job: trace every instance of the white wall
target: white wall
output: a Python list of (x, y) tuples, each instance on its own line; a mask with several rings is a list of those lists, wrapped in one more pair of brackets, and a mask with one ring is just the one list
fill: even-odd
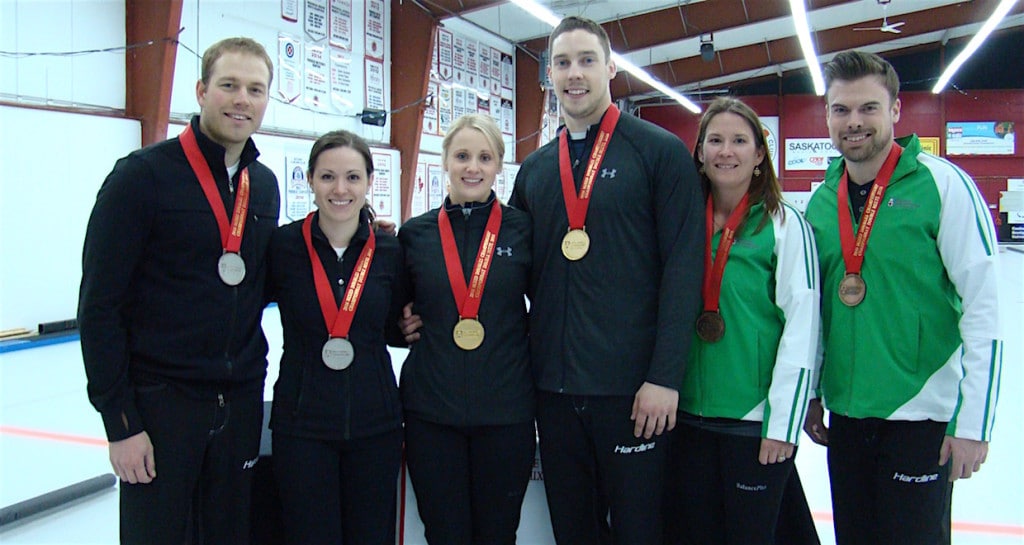
[(99, 187), (117, 159), (141, 145), (141, 127), (138, 121), (107, 117), (0, 106), (0, 206), (0, 330), (21, 327), (32, 329), (40, 323), (70, 319), (76, 317), (81, 268), (81, 255), (87, 221)]
[[(125, 46), (125, 9), (123, 0), (0, 0), (0, 51), (24, 53), (44, 53), (69, 52)], [(9, 101), (19, 97), (29, 102), (103, 106), (118, 109), (125, 108), (125, 57), (123, 51), (66, 56), (45, 55), (13, 57), (0, 55), (0, 99)]]

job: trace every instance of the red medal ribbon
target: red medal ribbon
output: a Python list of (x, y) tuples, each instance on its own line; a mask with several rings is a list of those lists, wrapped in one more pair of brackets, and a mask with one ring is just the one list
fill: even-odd
[(708, 196), (706, 207), (706, 227), (705, 262), (702, 292), (705, 311), (718, 312), (722, 280), (724, 275), (724, 270), (735, 236), (735, 231), (748, 211), (749, 207), (749, 194), (745, 194), (737, 206), (729, 216), (723, 229), (718, 248), (714, 257), (713, 267), (711, 253), (713, 233), (713, 199), (711, 195)]
[(315, 287), (322, 313), (331, 338), (338, 337), (347, 338), (365, 283), (375, 250), (375, 235), (371, 225), (368, 238), (352, 271), (340, 308), (336, 307), (333, 292), (325, 270), (312, 244), (311, 225), (315, 212), (311, 212), (305, 219), (303, 225), (303, 235), (312, 267)]
[(468, 287), (466, 282), (448, 214), (443, 207), (439, 210), (438, 219), (439, 231), (447, 272), (457, 308), (462, 319), (477, 319), (485, 285), (500, 229), (502, 215), (500, 203), (495, 199), (481, 240)]
[(886, 159), (878, 173), (862, 213), (857, 231), (856, 239), (853, 231), (848, 192), (848, 171), (844, 168), (837, 192), (840, 239), (847, 274), (860, 274), (870, 234), (886, 189), (897, 164), (903, 148), (894, 142), (892, 147)]
[(568, 137), (568, 129), (562, 131), (559, 138), (559, 166), (564, 200), (571, 229), (583, 229), (593, 184), (620, 115), (619, 109), (612, 103), (608, 109), (600, 125), (599, 132), (592, 150), (577, 197), (569, 152)]
[(200, 150), (195, 136), (189, 124), (180, 136), (179, 140), (192, 169), (199, 180), (201, 187), (215, 216), (221, 235), (222, 246), (225, 252), (238, 253), (241, 245), (242, 236), (246, 221), (249, 199), (249, 177), (247, 168), (242, 170), (230, 227), (224, 207), (211, 170)]

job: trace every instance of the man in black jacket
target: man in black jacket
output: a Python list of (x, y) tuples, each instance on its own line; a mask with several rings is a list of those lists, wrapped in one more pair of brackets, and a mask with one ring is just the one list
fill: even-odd
[(101, 414), (110, 444), (110, 460), (121, 482), (120, 526), (122, 543), (248, 543), (251, 470), (258, 458), (267, 347), (260, 325), (265, 277), (264, 257), (278, 218), (280, 196), (274, 173), (257, 161), (258, 152), (250, 136), (258, 129), (266, 110), (273, 71), (272, 61), (259, 43), (245, 37), (218, 41), (205, 52), (196, 91), (201, 110), (181, 136), (143, 148), (118, 161), (100, 189), (86, 232), (79, 309), (81, 340), (90, 400)]
[(620, 112), (611, 102), (610, 83), (616, 72), (605, 31), (593, 21), (569, 16), (550, 34), (550, 75), (566, 124), (559, 137), (528, 157), (519, 172), (510, 204), (531, 214), (533, 225), (533, 260), (530, 329), (531, 355), (539, 392), (537, 420), (546, 491), (556, 540), (561, 544), (610, 543), (637, 545), (661, 543), (663, 482), (670, 433), (675, 424), (678, 395), (698, 309), (703, 268), (704, 215), (702, 195), (690, 153), (678, 138), (651, 124)]

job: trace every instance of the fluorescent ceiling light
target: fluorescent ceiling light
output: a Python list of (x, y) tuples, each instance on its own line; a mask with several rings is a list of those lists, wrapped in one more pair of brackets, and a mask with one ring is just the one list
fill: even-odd
[(694, 114), (701, 114), (701, 108), (681, 94), (670, 88), (662, 82), (658, 80), (617, 53), (613, 52), (612, 59), (617, 68), (623, 69), (629, 72), (644, 82), (678, 102)]
[[(617, 68), (628, 71), (639, 79), (678, 102), (688, 110), (695, 114), (701, 114), (701, 108), (681, 94), (673, 90), (663, 83), (652, 76), (641, 68), (633, 64), (617, 53), (613, 51), (611, 57)], [(557, 26), (562, 18), (543, 6), (532, 0), (511, 0), (512, 3), (518, 6), (529, 14), (553, 27)]]
[(969, 42), (965, 48), (952, 62), (942, 74), (932, 90), (932, 94), (938, 94), (943, 90), (953, 76), (958, 70), (975, 52), (1005, 17), (1017, 0), (1002, 0), (993, 13), (984, 24), (981, 29)]
[(802, 51), (812, 78), (816, 94), (822, 97), (825, 93), (825, 85), (821, 70), (811, 37), (807, 15), (804, 5), (803, 0), (789, 0), (792, 14)]
[(518, 6), (529, 14), (553, 27), (558, 25), (562, 17), (558, 16), (542, 5), (532, 0), (511, 0), (511, 3)]

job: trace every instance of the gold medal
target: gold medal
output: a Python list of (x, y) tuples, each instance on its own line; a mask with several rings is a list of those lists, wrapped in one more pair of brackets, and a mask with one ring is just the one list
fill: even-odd
[(847, 273), (842, 279), (839, 284), (838, 291), (839, 298), (843, 304), (852, 307), (859, 305), (864, 300), (866, 293), (866, 284), (861, 275), (854, 273)]
[(590, 244), (590, 240), (589, 236), (584, 229), (570, 229), (563, 238), (561, 246), (563, 255), (570, 261), (577, 261), (583, 258), (587, 254)]
[(470, 318), (462, 318), (455, 326), (453, 330), (453, 338), (456, 345), (460, 348), (467, 351), (474, 350), (482, 344), (484, 337), (484, 329), (482, 325), (478, 320)]
[(720, 313), (716, 311), (703, 311), (699, 317), (696, 324), (696, 329), (698, 337), (705, 342), (713, 343), (722, 339), (725, 332), (725, 324), (724, 319)]

